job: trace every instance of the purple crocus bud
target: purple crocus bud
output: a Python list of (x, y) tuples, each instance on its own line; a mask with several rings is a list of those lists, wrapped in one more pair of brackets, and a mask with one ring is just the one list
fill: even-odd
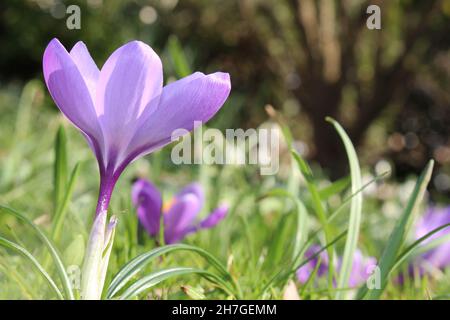
[[(426, 252), (417, 259), (416, 263), (418, 264), (420, 273), (424, 273), (428, 269), (442, 269), (450, 265), (450, 242), (447, 241)], [(423, 217), (417, 222), (415, 233), (417, 239), (424, 236), (433, 230), (443, 225), (450, 223), (450, 206), (443, 208), (429, 208)], [(444, 228), (427, 239), (422, 243), (425, 245), (443, 236), (450, 234), (450, 228)]]
[(211, 212), (205, 219), (200, 222), (199, 227), (205, 229), (212, 228), (218, 224), (218, 223), (224, 219), (227, 214), (229, 209), (228, 205), (222, 204)]
[(171, 134), (175, 131), (179, 134), (194, 130), (194, 123), (206, 122), (218, 111), (228, 97), (231, 88), (229, 74), (219, 72), (207, 75), (197, 72), (163, 87), (163, 75), (161, 60), (151, 47), (140, 41), (132, 41), (117, 49), (107, 60), (100, 71), (91, 57), (84, 43), (78, 42), (69, 53), (57, 39), (53, 39), (48, 45), (43, 55), (43, 71), (46, 84), (53, 99), (63, 114), (82, 132), (98, 161), (100, 173), (100, 188), (96, 214), (107, 210), (113, 189), (118, 178), (128, 164), (139, 157), (150, 153), (162, 147), (178, 137)]

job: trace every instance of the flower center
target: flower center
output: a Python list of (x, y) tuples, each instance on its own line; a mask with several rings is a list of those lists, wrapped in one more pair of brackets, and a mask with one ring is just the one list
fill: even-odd
[(163, 214), (167, 214), (170, 209), (171, 209), (175, 202), (175, 198), (174, 197), (172, 198), (167, 202), (163, 203), (162, 210)]

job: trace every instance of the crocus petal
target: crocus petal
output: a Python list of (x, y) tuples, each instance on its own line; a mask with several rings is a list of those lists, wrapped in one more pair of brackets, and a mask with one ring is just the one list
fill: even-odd
[(107, 139), (106, 144), (108, 148), (106, 158), (107, 163), (119, 162), (132, 136), (137, 128), (140, 117), (146, 117), (142, 112), (151, 113), (155, 109), (162, 91), (162, 84), (163, 78), (161, 61), (156, 53), (147, 45), (139, 41), (132, 41), (119, 48), (110, 56), (101, 70), (97, 88), (95, 104), (103, 130)]
[(307, 263), (307, 264), (299, 268), (296, 272), (297, 279), (299, 282), (303, 284), (307, 282), (312, 273), (314, 269), (314, 267), (311, 263)]
[(194, 194), (198, 199), (201, 206), (203, 206), (205, 199), (204, 191), (202, 185), (196, 182), (191, 183), (187, 185), (188, 186), (183, 187), (181, 191), (177, 193), (176, 198), (180, 198), (187, 194)]
[(53, 39), (48, 45), (44, 53), (43, 62), (43, 70), (45, 82), (52, 97), (58, 107), (69, 120), (84, 133), (87, 138), (90, 145), (98, 156), (103, 140), (102, 132), (99, 125), (93, 102), (87, 85), (79, 69), (67, 51), (57, 39)]
[(369, 277), (374, 266), (376, 266), (376, 259), (372, 257), (365, 257), (360, 250), (357, 249), (355, 252), (354, 257), (352, 268), (352, 272), (351, 272), (349, 280), (349, 287), (353, 288), (359, 286), (365, 282)]
[(162, 199), (161, 195), (159, 191), (152, 183), (148, 181), (143, 179), (139, 179), (133, 184), (132, 191), (132, 202), (136, 208), (139, 221), (149, 234), (151, 236), (155, 236), (159, 233), (160, 227), (160, 222), (162, 203)]
[(71, 56), (79, 71), (84, 79), (90, 93), (92, 101), (95, 101), (95, 93), (100, 73), (99, 69), (90, 55), (86, 46), (83, 42), (79, 41), (75, 45), (70, 52), (70, 56)]
[(187, 194), (177, 199), (171, 207), (168, 212), (164, 214), (164, 224), (165, 242), (169, 244), (181, 241), (190, 231), (194, 221), (200, 210), (200, 204), (198, 199), (195, 195), (191, 194)]
[[(420, 272), (430, 269), (437, 268), (442, 269), (450, 265), (450, 243), (446, 242), (441, 244), (434, 248), (423, 254), (417, 260)], [(450, 223), (450, 207), (444, 208), (430, 208), (421, 219), (416, 226), (416, 238), (422, 237), (440, 226)], [(434, 234), (423, 242), (424, 245), (436, 239), (450, 234), (450, 228), (446, 228)]]
[[(139, 156), (147, 154), (156, 150), (164, 146), (185, 133), (194, 129), (194, 122), (199, 121), (203, 123), (207, 122), (220, 108), (224, 103), (229, 94), (231, 87), (229, 74), (219, 72), (207, 75), (198, 72), (170, 84), (164, 87), (157, 109), (156, 109), (137, 131), (130, 144), (127, 152), (128, 156), (127, 163)], [(172, 135), (176, 129), (176, 134)]]
[(221, 221), (223, 220), (228, 212), (228, 208), (229, 209), (227, 205), (222, 205), (217, 208), (211, 213), (203, 220), (199, 223), (200, 228), (211, 228), (215, 226)]
[(424, 262), (435, 268), (442, 269), (443, 269), (450, 265), (450, 243), (443, 243), (422, 256), (422, 258)]
[[(433, 230), (445, 224), (450, 223), (450, 207), (446, 208), (441, 208), (443, 209), (435, 208), (430, 208), (418, 223), (416, 229), (416, 237), (418, 238), (422, 237)], [(426, 240), (425, 239), (424, 243), (428, 243), (446, 234), (450, 233), (450, 229), (444, 229), (434, 234)]]
[[(301, 283), (305, 283), (309, 278), (319, 262), (320, 263), (316, 274), (319, 278), (327, 274), (329, 262), (327, 252), (323, 250), (320, 254), (298, 269), (296, 273), (298, 281)], [(320, 251), (321, 247), (317, 245), (313, 245), (307, 249), (305, 253), (305, 259), (309, 259), (319, 251)]]

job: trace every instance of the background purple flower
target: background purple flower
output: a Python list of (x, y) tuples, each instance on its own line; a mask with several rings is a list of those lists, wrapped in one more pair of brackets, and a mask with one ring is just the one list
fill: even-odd
[[(349, 280), (349, 287), (354, 288), (359, 286), (365, 282), (372, 273), (374, 268), (377, 264), (377, 260), (373, 257), (365, 257), (360, 250), (357, 249), (355, 252), (354, 257), (352, 268)], [(339, 271), (340, 269), (341, 259), (338, 260), (339, 266)]]
[[(318, 264), (319, 263), (321, 264), (318, 266), (317, 275), (319, 278), (327, 274), (328, 270), (329, 263), (328, 256), (326, 251), (322, 251), (319, 255), (297, 270), (297, 278), (300, 283), (306, 283), (312, 273)], [(313, 245), (306, 250), (303, 260), (309, 259), (322, 248), (318, 245)]]
[[(355, 252), (351, 274), (349, 280), (349, 287), (353, 288), (359, 286), (364, 283), (371, 274), (373, 266), (376, 266), (377, 260), (372, 257), (365, 257), (360, 250), (356, 250)], [(305, 283), (309, 278), (316, 267), (320, 263), (317, 270), (316, 277), (320, 278), (325, 277), (328, 275), (329, 262), (327, 252), (323, 250), (319, 255), (297, 270), (297, 278), (300, 283)], [(304, 258), (305, 259), (311, 258), (315, 254), (322, 248), (318, 245), (312, 245), (306, 252)], [(343, 260), (339, 257), (336, 262), (337, 268), (337, 272), (339, 272), (342, 261)]]
[[(421, 255), (415, 262), (419, 267), (421, 273), (425, 272), (428, 269), (442, 269), (450, 265), (450, 241), (447, 241), (439, 245)], [(417, 239), (425, 235), (435, 229), (443, 225), (450, 223), (450, 206), (443, 208), (429, 208), (425, 214), (418, 222), (416, 226), (415, 235)], [(422, 243), (425, 245), (428, 244), (434, 240), (443, 236), (450, 234), (450, 228), (444, 228), (444, 229), (436, 233)]]
[(107, 210), (112, 192), (116, 182), (122, 172), (129, 163), (139, 157), (152, 152), (171, 142), (174, 129), (194, 130), (194, 121), (206, 122), (218, 111), (228, 97), (231, 88), (229, 74), (219, 72), (207, 75), (197, 72), (163, 87), (163, 76), (161, 60), (151, 47), (140, 41), (132, 41), (115, 50), (99, 71), (83, 42), (78, 42), (69, 53), (57, 39), (53, 39), (48, 45), (44, 53), (43, 62), (44, 78), (52, 98), (62, 112), (83, 134), (97, 157), (101, 178), (99, 199), (96, 213)]
[(196, 219), (202, 209), (204, 202), (204, 193), (201, 185), (197, 183), (193, 183), (185, 187), (168, 202), (163, 205), (161, 195), (157, 188), (149, 181), (142, 179), (138, 179), (134, 184), (132, 190), (132, 199), (133, 203), (136, 208), (139, 221), (147, 231), (150, 236), (157, 237), (160, 230), (161, 215), (163, 217), (164, 229), (164, 239), (166, 244), (170, 244), (180, 242), (189, 234), (203, 229), (212, 228), (225, 218), (229, 208), (224, 204), (215, 209), (204, 219), (197, 224)]

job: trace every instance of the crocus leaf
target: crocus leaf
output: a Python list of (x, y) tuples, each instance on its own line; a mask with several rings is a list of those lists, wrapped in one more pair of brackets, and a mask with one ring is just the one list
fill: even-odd
[[(320, 255), (320, 253), (326, 250), (334, 245), (346, 236), (348, 230), (345, 230), (336, 237), (326, 244), (312, 256), (302, 261), (301, 263), (288, 268), (282, 268), (276, 273), (271, 278), (265, 285), (261, 291), (261, 296), (263, 296), (271, 287), (280, 283), (286, 283), (289, 278), (300, 268), (308, 263)], [(305, 247), (308, 245), (309, 239)], [(301, 250), (304, 251), (306, 250)], [(305, 252), (301, 253), (302, 254)]]
[(308, 226), (308, 217), (306, 208), (300, 200), (287, 191), (282, 189), (273, 189), (265, 195), (270, 196), (285, 197), (290, 199), (293, 201), (297, 215), (297, 223), (293, 254), (293, 263), (296, 264), (296, 260), (301, 259), (301, 248), (303, 248), (307, 238)]
[(63, 201), (64, 195), (64, 191), (67, 186), (67, 169), (68, 165), (67, 156), (67, 140), (65, 131), (63, 126), (60, 126), (57, 133), (55, 143), (55, 149), (54, 172), (54, 204), (55, 216), (56, 216)]
[(31, 301), (34, 297), (39, 296), (34, 292), (34, 288), (30, 285), (29, 281), (25, 280), (22, 274), (17, 271), (16, 266), (11, 264), (9, 260), (7, 262), (0, 254), (0, 272), (2, 272), (5, 277), (8, 277), (15, 282), (16, 282), (24, 298)]
[(363, 286), (358, 293), (358, 298), (373, 299), (379, 299), (387, 284), (389, 273), (396, 263), (400, 248), (401, 248), (405, 239), (407, 232), (407, 227), (413, 218), (424, 195), (427, 186), (431, 178), (434, 163), (431, 159), (418, 179), (404, 211), (394, 228), (390, 236), (387, 244), (379, 261), (381, 287), (368, 290), (366, 286)]
[(6, 206), (0, 205), (0, 210), (13, 216), (30, 226), (48, 249), (52, 257), (64, 288), (65, 298), (72, 300), (74, 299), (71, 282), (69, 278), (61, 258), (60, 255), (54, 245), (48, 237), (41, 231), (39, 227), (34, 224), (31, 220), (17, 211)]
[(288, 250), (286, 240), (290, 238), (292, 230), (293, 218), (297, 220), (297, 217), (293, 217), (292, 214), (283, 214), (279, 219), (273, 232), (268, 249), (267, 253), (267, 257), (263, 260), (266, 267), (272, 269), (279, 266), (284, 262), (284, 259), (288, 259), (291, 250)]
[[(311, 195), (312, 203), (314, 209), (322, 226), (325, 236), (325, 240), (328, 244), (331, 241), (332, 237), (330, 225), (327, 222), (327, 214), (322, 202), (319, 191), (314, 180), (313, 174), (311, 169), (305, 160), (295, 150), (291, 150), (291, 154), (298, 165), (300, 171), (304, 177), (306, 181), (307, 187)], [(332, 268), (334, 257), (333, 251), (334, 251), (332, 247), (328, 247), (327, 252), (328, 258), (330, 262), (329, 264), (329, 268), (328, 287), (331, 291), (333, 287), (333, 280), (332, 276), (333, 272), (333, 268)]]
[[(352, 199), (350, 205), (350, 213), (348, 231), (338, 282), (338, 288), (344, 288), (348, 286), (348, 283), (353, 264), (353, 260), (359, 235), (362, 211), (362, 193), (357, 193)], [(349, 161), (351, 181), (351, 188), (353, 194), (360, 190), (362, 185), (361, 172), (356, 152), (350, 139), (342, 127), (334, 119), (328, 118), (326, 120), (333, 124), (343, 142)], [(343, 299), (346, 292), (338, 290), (336, 294), (336, 299)]]
[(200, 248), (193, 246), (182, 244), (174, 244), (157, 248), (142, 254), (136, 257), (123, 266), (113, 278), (105, 296), (109, 299), (114, 297), (128, 282), (150, 262), (161, 255), (174, 251), (179, 251), (179, 250), (195, 252), (201, 256), (213, 267), (221, 274), (223, 278), (231, 282), (236, 288), (236, 284), (227, 270), (216, 258), (206, 251)]
[(124, 293), (120, 295), (119, 299), (124, 300), (129, 299), (136, 296), (163, 281), (169, 278), (182, 275), (193, 274), (197, 274), (212, 282), (219, 284), (223, 284), (221, 279), (212, 273), (207, 271), (195, 268), (183, 267), (175, 267), (155, 272), (149, 275), (142, 277), (127, 288)]
[(79, 174), (80, 167), (80, 163), (77, 163), (73, 170), (68, 184), (62, 200), (54, 217), (52, 226), (52, 230), (51, 234), (54, 241), (58, 241), (60, 237), (64, 220), (68, 211), (68, 206), (72, 197), (74, 190), (75, 185)]
[(395, 264), (392, 268), (390, 272), (391, 273), (403, 262), (407, 259), (416, 248), (422, 243), (436, 233), (450, 226), (450, 223), (448, 223), (434, 229), (418, 239), (402, 251), (403, 252), (399, 255)]
[(26, 258), (44, 278), (52, 289), (55, 292), (59, 299), (64, 299), (64, 298), (59, 289), (51, 277), (37, 260), (31, 253), (21, 246), (7, 239), (0, 236), (0, 246), (2, 246), (12, 250)]

